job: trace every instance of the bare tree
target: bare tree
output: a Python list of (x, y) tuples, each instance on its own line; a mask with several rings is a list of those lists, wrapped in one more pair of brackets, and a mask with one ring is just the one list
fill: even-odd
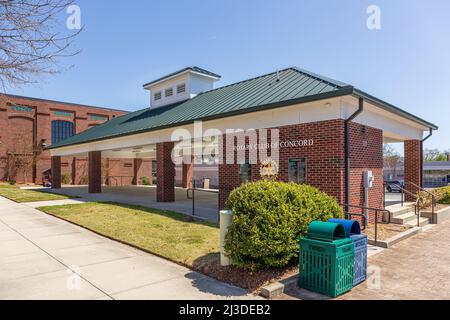
[(37, 76), (58, 73), (63, 69), (59, 63), (60, 58), (76, 55), (80, 52), (73, 49), (73, 39), (81, 32), (82, 28), (77, 30), (69, 30), (60, 19), (67, 7), (73, 4), (74, 0), (0, 0), (0, 84), (3, 90), (8, 86), (17, 86), (35, 82)]
[(7, 151), (7, 157), (5, 171), (5, 178), (7, 178), (7, 181), (14, 181), (20, 179), (21, 182), (28, 183), (32, 169), (32, 165), (35, 159), (34, 158), (33, 147), (30, 141), (32, 141), (32, 137), (25, 132), (20, 133), (14, 134), (13, 138), (15, 142), (12, 148)]
[(428, 162), (431, 161), (442, 161), (440, 160), (439, 159), (440, 155), (443, 154), (439, 149), (425, 149), (424, 152), (424, 161)]
[(385, 144), (383, 147), (384, 159), (384, 163), (387, 168), (390, 169), (394, 177), (395, 177), (400, 166), (402, 162), (402, 158), (398, 152), (395, 148), (388, 144)]

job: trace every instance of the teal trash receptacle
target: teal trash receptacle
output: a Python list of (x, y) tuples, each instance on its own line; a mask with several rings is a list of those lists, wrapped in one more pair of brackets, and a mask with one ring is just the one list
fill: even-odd
[(300, 265), (298, 285), (303, 288), (332, 297), (336, 297), (351, 290), (353, 286), (354, 260), (354, 245), (352, 240), (345, 237), (345, 230), (342, 224), (315, 221), (311, 223), (308, 229), (307, 237), (300, 240)]

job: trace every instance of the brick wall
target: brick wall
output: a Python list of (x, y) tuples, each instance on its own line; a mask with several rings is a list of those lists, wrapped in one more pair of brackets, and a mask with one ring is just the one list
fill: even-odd
[[(350, 195), (349, 204), (359, 206), (364, 206), (364, 171), (372, 171), (374, 178), (373, 188), (369, 189), (369, 207), (376, 208), (383, 208), (384, 202), (383, 169), (383, 134), (381, 130), (365, 126), (355, 123), (349, 123), (350, 169)], [(375, 217), (375, 212), (369, 212), (370, 221), (373, 222)], [(361, 213), (361, 209), (352, 209), (351, 211), (357, 213)], [(381, 214), (378, 220), (382, 220)]]
[[(306, 175), (307, 183), (314, 186), (327, 193), (335, 197), (340, 203), (344, 202), (344, 120), (332, 120), (327, 121), (288, 126), (279, 128), (279, 138), (280, 142), (286, 141), (303, 140), (314, 140), (314, 145), (294, 148), (281, 148), (279, 156), (280, 166), (278, 181), (288, 181), (288, 159), (305, 158), (307, 165)], [(219, 166), (219, 205), (222, 210), (225, 206), (225, 203), (229, 193), (241, 184), (239, 173), (239, 165), (234, 164), (232, 165), (223, 164)], [(260, 179), (259, 169), (261, 165), (252, 165), (251, 175), (253, 180)], [(236, 153), (232, 150), (226, 150), (226, 142), (223, 146), (224, 153)], [(271, 142), (270, 133), (267, 141)], [(258, 159), (259, 163), (265, 159)]]
[[(326, 193), (336, 198), (339, 203), (345, 203), (345, 174), (344, 151), (344, 120), (331, 120), (327, 121), (303, 124), (279, 128), (279, 141), (314, 140), (314, 145), (292, 148), (281, 148), (279, 157), (280, 165), (278, 180), (288, 182), (288, 163), (290, 159), (304, 158), (306, 162), (306, 183), (314, 186)], [(350, 162), (350, 204), (363, 205), (364, 192), (363, 185), (363, 171), (372, 170), (375, 177), (374, 188), (369, 191), (369, 205), (381, 209), (383, 205), (383, 139), (381, 130), (376, 129), (353, 123), (349, 126)], [(219, 168), (219, 205), (221, 209), (225, 208), (225, 204), (230, 192), (241, 184), (239, 173), (239, 165), (235, 164), (230, 165), (222, 164)], [(260, 165), (252, 165), (251, 176), (254, 181), (260, 179)], [(227, 153), (236, 158), (236, 152), (227, 150), (225, 142), (222, 147), (225, 160)], [(265, 159), (258, 159), (259, 163)], [(246, 156), (250, 157), (247, 151)], [(269, 142), (271, 141), (269, 132)]]

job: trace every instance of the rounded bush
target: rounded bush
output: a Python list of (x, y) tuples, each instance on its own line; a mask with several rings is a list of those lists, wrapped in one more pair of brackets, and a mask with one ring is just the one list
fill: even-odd
[(298, 256), (299, 246), (298, 238), (306, 236), (308, 225), (313, 221), (326, 221), (331, 218), (340, 218), (344, 217), (342, 209), (334, 198), (311, 186), (292, 183), (260, 181), (245, 184), (231, 192), (226, 206), (233, 212), (233, 222), (228, 231), (226, 238), (225, 249), (228, 255), (232, 259), (234, 264), (255, 269), (286, 266), (294, 257)]
[(66, 173), (61, 175), (61, 182), (64, 186), (65, 185), (71, 184), (72, 180), (71, 175), (70, 175)]

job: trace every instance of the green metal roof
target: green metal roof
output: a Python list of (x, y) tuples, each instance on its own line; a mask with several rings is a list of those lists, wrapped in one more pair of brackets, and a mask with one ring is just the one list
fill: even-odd
[[(205, 92), (189, 100), (170, 105), (152, 109), (148, 108), (121, 116), (62, 141), (49, 147), (51, 149), (145, 132), (183, 125), (190, 124), (194, 121), (203, 121), (221, 118), (234, 115), (257, 111), (351, 94), (360, 96), (364, 93), (355, 89), (350, 85), (334, 80), (297, 68), (289, 68), (254, 78)], [(437, 129), (436, 126), (377, 99), (374, 103), (381, 104), (392, 111), (407, 117), (430, 128)]]
[(190, 66), (192, 67), (187, 67), (178, 71), (174, 72), (152, 81), (143, 85), (144, 88), (168, 78), (175, 76), (186, 71), (191, 71), (202, 74), (208, 76), (220, 79), (222, 77), (219, 75), (199, 67), (195, 66)]

